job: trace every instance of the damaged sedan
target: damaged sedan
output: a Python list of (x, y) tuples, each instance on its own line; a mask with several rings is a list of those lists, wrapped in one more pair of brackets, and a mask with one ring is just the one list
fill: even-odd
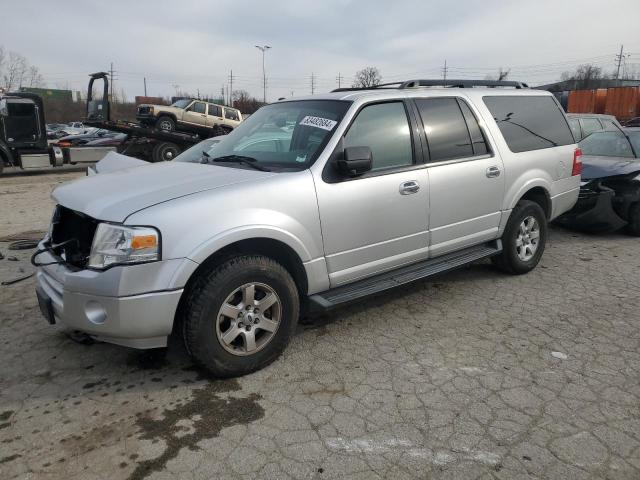
[(624, 228), (631, 235), (640, 236), (640, 128), (627, 128), (614, 131), (593, 132), (579, 143), (582, 154), (583, 169), (581, 187), (578, 201), (572, 210), (560, 217), (556, 222), (562, 225), (589, 233), (613, 232)]

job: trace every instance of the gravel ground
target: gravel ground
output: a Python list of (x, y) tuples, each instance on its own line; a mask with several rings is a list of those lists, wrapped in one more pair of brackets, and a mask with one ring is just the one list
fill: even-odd
[[(527, 276), (507, 277), (482, 262), (430, 281), (418, 283), (321, 317), (303, 321), (287, 352), (266, 370), (227, 382), (211, 379), (195, 368), (176, 339), (167, 351), (141, 352), (104, 344), (82, 345), (69, 340), (60, 327), (46, 325), (36, 305), (33, 279), (0, 288), (0, 479), (135, 479), (374, 478), (640, 479), (640, 243), (637, 238), (615, 235), (591, 237), (553, 228), (541, 265)], [(81, 173), (0, 178), (0, 193), (3, 203), (1, 234), (46, 228), (52, 205), (47, 199), (50, 188)], [(0, 280), (31, 272), (27, 252), (9, 252), (5, 242), (0, 249), (5, 256), (16, 255), (18, 261), (0, 260)]]

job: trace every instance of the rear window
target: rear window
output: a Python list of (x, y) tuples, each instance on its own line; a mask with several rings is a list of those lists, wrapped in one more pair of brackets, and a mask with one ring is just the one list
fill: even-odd
[(549, 96), (488, 96), (483, 98), (485, 103), (495, 120), (510, 150), (515, 153), (554, 147), (562, 145), (569, 145), (575, 142), (564, 115), (553, 98)]

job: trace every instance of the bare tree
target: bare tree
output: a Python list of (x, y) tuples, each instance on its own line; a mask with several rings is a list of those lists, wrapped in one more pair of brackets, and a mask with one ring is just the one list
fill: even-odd
[(5, 59), (5, 52), (4, 47), (0, 45), (0, 80), (3, 76), (2, 74), (3, 70), (3, 67)]
[(32, 65), (28, 68), (27, 82), (29, 87), (34, 87), (38, 88), (44, 86), (44, 79), (42, 75), (37, 67)]
[(497, 75), (495, 75), (489, 74), (485, 76), (485, 80), (494, 80), (501, 81), (506, 80), (510, 73), (510, 69), (504, 70), (501, 66), (498, 71)]
[(583, 89), (592, 88), (597, 81), (597, 80), (606, 79), (607, 75), (603, 73), (602, 68), (589, 64), (584, 64), (578, 66), (574, 72), (566, 71), (561, 74), (561, 81), (574, 81), (574, 88)]
[(4, 82), (4, 86), (7, 91), (12, 91), (22, 86), (28, 69), (28, 63), (25, 57), (18, 53), (14, 52), (9, 52), (7, 62), (6, 70), (3, 76)]
[(365, 68), (356, 72), (352, 86), (356, 88), (366, 88), (375, 86), (380, 84), (382, 79), (381, 75), (377, 67), (365, 67)]
[(242, 113), (249, 114), (253, 113), (262, 106), (265, 104), (254, 97), (253, 97), (245, 90), (234, 90), (232, 93), (232, 106), (236, 108), (242, 112)]

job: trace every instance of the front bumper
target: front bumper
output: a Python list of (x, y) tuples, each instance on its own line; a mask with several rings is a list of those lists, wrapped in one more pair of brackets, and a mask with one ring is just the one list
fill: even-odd
[(557, 218), (557, 223), (570, 228), (590, 233), (599, 233), (613, 231), (617, 230), (625, 226), (628, 222), (619, 216), (614, 209), (613, 202), (616, 193), (613, 189), (601, 186), (595, 188), (585, 187), (581, 188), (579, 198), (573, 209)]
[[(83, 332), (98, 340), (135, 348), (154, 348), (166, 346), (168, 336), (172, 330), (176, 311), (183, 291), (185, 272), (192, 271), (194, 263), (187, 259), (176, 259), (167, 261), (113, 268), (105, 271), (82, 270), (74, 271), (61, 264), (38, 267), (36, 277), (40, 300), (49, 303), (53, 320), (71, 329)], [(40, 263), (49, 263), (55, 259), (46, 251), (38, 256)]]

